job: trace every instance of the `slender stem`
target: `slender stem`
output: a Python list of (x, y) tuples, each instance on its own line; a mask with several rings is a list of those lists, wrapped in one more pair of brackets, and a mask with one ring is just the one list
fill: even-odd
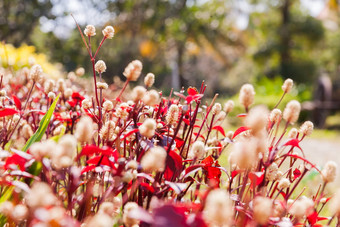
[(119, 100), (122, 94), (126, 88), (129, 82), (129, 80), (126, 80), (123, 87), (120, 92), (116, 99), (117, 100)]

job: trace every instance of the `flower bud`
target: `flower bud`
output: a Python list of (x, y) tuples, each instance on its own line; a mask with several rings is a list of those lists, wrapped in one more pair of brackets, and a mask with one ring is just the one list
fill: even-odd
[(282, 89), (284, 92), (285, 93), (289, 93), (291, 90), (293, 86), (293, 80), (291, 79), (286, 79), (284, 82), (283, 86), (282, 84)]
[(106, 66), (105, 62), (102, 60), (98, 60), (95, 65), (95, 71), (99, 72), (97, 73), (101, 73), (105, 72), (107, 67)]
[(233, 110), (234, 106), (234, 101), (230, 100), (228, 100), (224, 105), (224, 111), (227, 113), (229, 113)]
[(325, 183), (329, 183), (334, 181), (336, 177), (337, 173), (337, 164), (333, 161), (328, 161), (325, 166), (321, 172), (321, 174), (322, 178)]
[(253, 85), (249, 84), (244, 84), (241, 88), (239, 98), (240, 103), (247, 109), (252, 103), (253, 105), (255, 93)]
[(141, 161), (141, 165), (146, 172), (150, 172), (157, 171), (161, 172), (164, 171), (165, 167), (165, 163), (167, 155), (167, 154), (164, 148), (159, 146), (157, 146), (148, 150), (144, 156), (143, 156)]
[(202, 159), (205, 153), (205, 146), (203, 142), (199, 141), (195, 141), (192, 145), (191, 149), (189, 150), (188, 157), (190, 159)]
[(138, 60), (133, 60), (135, 61), (130, 62), (126, 68), (125, 69), (123, 75), (128, 79), (126, 80), (132, 81), (136, 81), (139, 77), (141, 73), (143, 67), (142, 63)]
[(155, 79), (155, 75), (153, 73), (149, 73), (145, 76), (144, 81), (144, 83), (146, 87), (151, 87), (154, 83)]
[(34, 82), (38, 82), (42, 77), (43, 71), (40, 65), (36, 64), (37, 65), (33, 65), (30, 70), (30, 77)]
[(113, 27), (111, 26), (106, 26), (102, 31), (102, 32), (105, 38), (106, 37), (108, 39), (112, 39), (114, 37), (114, 33), (115, 31)]
[(95, 36), (96, 34), (96, 30), (94, 26), (92, 25), (87, 25), (84, 31), (84, 34), (87, 36)]
[(298, 119), (300, 113), (301, 107), (300, 103), (298, 101), (294, 100), (293, 100), (289, 102), (284, 110), (283, 115), (283, 119), (292, 124), (294, 124)]

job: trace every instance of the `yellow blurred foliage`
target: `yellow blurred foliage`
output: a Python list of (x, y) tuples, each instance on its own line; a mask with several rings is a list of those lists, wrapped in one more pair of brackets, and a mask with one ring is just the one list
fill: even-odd
[(0, 43), (0, 66), (6, 68), (10, 67), (15, 71), (24, 67), (29, 67), (35, 64), (40, 64), (46, 74), (51, 78), (57, 79), (62, 77), (62, 66), (57, 64), (53, 64), (49, 62), (47, 56), (43, 54), (36, 53), (35, 46), (29, 46), (25, 44), (17, 48), (10, 44), (6, 44)]
[(156, 54), (157, 50), (157, 48), (155, 44), (152, 41), (148, 40), (147, 40), (140, 43), (139, 48), (140, 53), (143, 57), (154, 58)]

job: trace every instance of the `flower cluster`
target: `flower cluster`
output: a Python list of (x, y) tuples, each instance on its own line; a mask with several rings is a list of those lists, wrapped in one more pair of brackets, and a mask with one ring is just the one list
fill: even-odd
[[(240, 89), (240, 102), (244, 107), (245, 112), (238, 115), (243, 124), (234, 131), (227, 131), (224, 121), (233, 110), (234, 102), (230, 100), (223, 106), (214, 99), (206, 106), (202, 105), (206, 86), (203, 82), (199, 89), (191, 87), (164, 98), (161, 92), (151, 89), (155, 79), (154, 74), (148, 72), (144, 78), (144, 85), (135, 86), (131, 91), (131, 100), (122, 95), (131, 81), (137, 81), (143, 74), (142, 62), (133, 60), (123, 72), (127, 80), (118, 95), (111, 97), (104, 92), (111, 89), (100, 77), (107, 70), (104, 61), (95, 61), (96, 53), (89, 52), (93, 66), (93, 94), (87, 92), (79, 86), (79, 78), (73, 76), (55, 81), (46, 78), (38, 65), (16, 71), (15, 80), (9, 80), (5, 72), (1, 81), (0, 112), (1, 147), (0, 156), (0, 222), (12, 226), (132, 226), (269, 226), (330, 225), (340, 218), (340, 190), (335, 196), (325, 187), (336, 179), (337, 164), (331, 161), (322, 169), (307, 160), (299, 143), (313, 132), (313, 123), (309, 121), (302, 124), (299, 130), (291, 127), (297, 122), (301, 107), (298, 101), (290, 101), (282, 112), (278, 107), (270, 111), (263, 105), (253, 106), (255, 91), (253, 85), (247, 84)], [(299, 186), (310, 172), (319, 173), (320, 186), (312, 196)], [(105, 40), (113, 38), (115, 30), (110, 25), (102, 31), (104, 37), (99, 49)], [(83, 30), (89, 42), (96, 33), (95, 26), (89, 25)], [(293, 81), (287, 80), (282, 87), (284, 95), (292, 89)], [(81, 67), (74, 75), (82, 76), (85, 72)], [(329, 202), (330, 212), (325, 212)]]

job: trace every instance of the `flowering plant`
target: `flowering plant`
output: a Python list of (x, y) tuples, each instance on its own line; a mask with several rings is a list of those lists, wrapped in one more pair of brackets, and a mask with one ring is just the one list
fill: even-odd
[[(105, 40), (113, 38), (115, 30), (110, 26), (103, 29), (103, 39), (94, 54), (91, 48), (91, 37), (97, 34), (95, 27), (88, 24), (82, 36), (93, 65), (94, 96), (79, 87), (79, 76), (84, 74), (83, 69), (77, 71), (71, 78), (55, 81), (45, 78), (41, 67), (37, 65), (17, 71), (14, 80), (9, 80), (1, 74), (0, 111), (1, 124), (0, 179), (0, 201), (1, 223), (10, 226), (204, 226), (316, 226), (335, 223), (340, 214), (340, 192), (334, 196), (325, 190), (328, 184), (335, 180), (336, 164), (330, 161), (321, 169), (306, 159), (300, 142), (312, 133), (313, 124), (307, 120), (299, 129), (290, 128), (298, 119), (301, 107), (298, 101), (290, 101), (282, 112), (278, 107), (282, 98), (271, 112), (264, 106), (253, 106), (255, 91), (251, 84), (242, 85), (239, 98), (245, 112), (238, 115), (243, 125), (234, 131), (226, 131), (224, 121), (235, 105), (232, 101), (227, 101), (224, 106), (216, 102), (217, 94), (208, 105), (202, 105), (206, 86), (204, 81), (199, 89), (191, 87), (178, 92), (172, 91), (168, 98), (152, 88), (155, 78), (151, 72), (145, 75), (144, 86), (137, 86), (132, 89), (130, 97), (123, 95), (129, 83), (138, 79), (142, 73), (142, 62), (133, 60), (124, 71), (126, 81), (118, 95), (114, 97), (105, 96), (104, 91), (110, 89), (101, 76), (106, 70), (105, 61), (96, 61), (96, 57)], [(300, 190), (301, 181), (312, 169), (320, 173), (322, 183), (316, 193), (310, 197), (305, 196), (305, 189)], [(294, 81), (287, 79), (282, 86), (283, 92), (282, 99), (291, 89)], [(330, 217), (322, 215), (330, 202)]]

